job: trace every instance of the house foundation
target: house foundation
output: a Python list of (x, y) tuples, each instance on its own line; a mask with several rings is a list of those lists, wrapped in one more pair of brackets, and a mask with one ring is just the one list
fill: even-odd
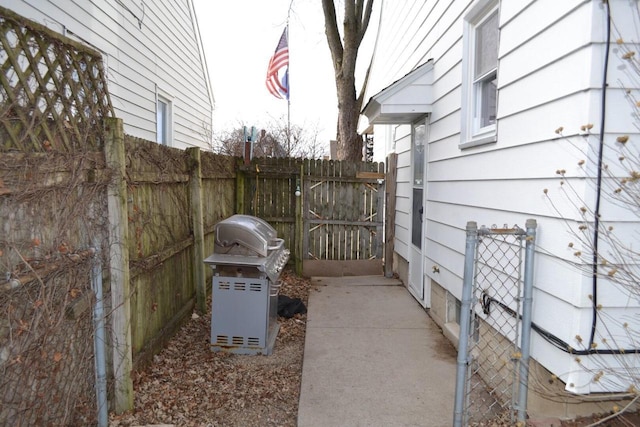
[[(538, 418), (551, 417), (561, 419), (569, 419), (596, 414), (608, 414), (627, 405), (632, 398), (619, 393), (579, 395), (571, 394), (565, 390), (565, 383), (532, 358), (529, 367), (529, 380), (527, 411), (530, 418)], [(454, 303), (455, 299), (449, 298), (449, 292), (436, 281), (431, 280), (431, 306), (427, 311), (430, 316), (442, 330), (444, 335), (458, 348), (459, 332), (459, 326), (456, 320)], [(480, 320), (479, 330), (483, 340), (492, 343), (478, 354), (481, 363), (489, 361), (495, 357), (495, 353), (489, 350), (493, 348), (503, 348), (509, 346), (510, 342), (503, 335), (492, 333), (492, 327)], [(498, 372), (499, 377), (509, 377), (503, 372)], [(640, 409), (637, 404), (629, 411), (636, 411)]]

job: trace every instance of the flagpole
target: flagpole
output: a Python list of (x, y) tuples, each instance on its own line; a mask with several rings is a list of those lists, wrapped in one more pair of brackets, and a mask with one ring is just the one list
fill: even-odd
[[(288, 40), (290, 15), (294, 0), (291, 0), (288, 11), (286, 24), (273, 55), (270, 59), (267, 71), (266, 82), (266, 86), (269, 92), (277, 98), (282, 99), (286, 96), (287, 102), (287, 149), (290, 154), (291, 148), (291, 119), (289, 73), (290, 62), (289, 59), (289, 45)], [(281, 70), (286, 67), (284, 75), (281, 75)]]
[[(288, 88), (287, 103), (287, 134), (288, 142), (287, 140), (288, 147), (287, 147), (289, 157), (291, 154), (291, 137), (290, 114), (291, 110), (290, 105), (290, 90), (291, 86), (289, 82), (290, 75), (290, 67), (291, 59), (289, 59), (289, 62), (287, 66), (287, 84)], [(289, 26), (291, 9), (293, 4), (293, 0), (291, 0), (290, 5), (288, 10), (286, 26), (287, 30), (287, 40), (289, 51), (291, 53), (291, 44), (289, 41)], [(290, 53), (288, 57), (291, 58), (291, 54)]]

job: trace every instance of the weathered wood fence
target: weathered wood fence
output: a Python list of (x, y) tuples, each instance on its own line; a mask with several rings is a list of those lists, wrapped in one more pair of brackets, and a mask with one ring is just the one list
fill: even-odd
[(136, 365), (149, 361), (157, 350), (195, 307), (202, 312), (206, 311), (207, 278), (212, 275), (201, 261), (213, 250), (213, 230), (216, 223), (234, 213), (235, 195), (235, 170), (236, 159), (194, 149), (184, 151), (159, 145), (153, 142), (127, 137), (125, 141), (126, 169), (126, 209), (129, 229), (127, 242), (131, 281), (131, 319), (133, 352)]
[(96, 408), (92, 316), (91, 310), (94, 300), (90, 277), (96, 248), (107, 252), (105, 218), (108, 175), (105, 168), (103, 120), (113, 113), (108, 94), (100, 54), (0, 7), (0, 214), (0, 360), (0, 425), (95, 425)]
[(133, 402), (131, 371), (146, 361), (187, 317), (196, 304), (201, 311), (206, 310), (206, 269), (202, 262), (207, 246), (212, 247), (213, 224), (233, 213), (235, 184), (234, 167), (236, 160), (192, 150), (186, 152), (123, 136), (122, 122), (114, 116), (99, 53), (0, 7), (0, 64), (3, 70), (0, 80), (0, 274), (0, 425), (95, 425), (97, 409), (92, 311), (95, 301), (95, 266), (100, 258), (108, 341), (105, 352), (111, 410), (127, 410)]
[(235, 213), (255, 214), (273, 224), (288, 246), (299, 271), (305, 259), (346, 260), (379, 259), (382, 254), (382, 164), (286, 159), (255, 159), (247, 166), (239, 159), (220, 156), (194, 148), (184, 151), (125, 136), (121, 119), (114, 118), (99, 53), (0, 7), (0, 64), (3, 68), (0, 81), (0, 309), (0, 425), (95, 425), (96, 412), (93, 314), (97, 263), (104, 296), (107, 329), (106, 360), (110, 409), (120, 412), (130, 408), (133, 401), (132, 371), (147, 363), (195, 309), (205, 312), (211, 273), (202, 260), (212, 251), (215, 223)]

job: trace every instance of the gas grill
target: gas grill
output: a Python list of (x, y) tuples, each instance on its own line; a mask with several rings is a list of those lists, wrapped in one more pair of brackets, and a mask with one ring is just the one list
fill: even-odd
[(289, 251), (285, 249), (283, 239), (278, 238), (276, 230), (263, 219), (247, 215), (234, 215), (216, 224), (215, 231), (214, 253), (204, 260), (214, 271), (212, 283), (212, 312), (211, 345), (212, 350), (241, 354), (271, 354), (279, 328), (277, 321), (277, 301), (280, 275), (289, 258)]

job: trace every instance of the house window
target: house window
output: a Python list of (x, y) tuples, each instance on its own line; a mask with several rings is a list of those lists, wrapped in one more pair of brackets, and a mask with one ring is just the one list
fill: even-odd
[(476, 2), (469, 12), (465, 17), (463, 66), (462, 132), (461, 147), (473, 146), (496, 141), (497, 91), (498, 48), (499, 38), (499, 19), (497, 1), (481, 0)]
[(425, 173), (425, 156), (427, 133), (426, 123), (424, 120), (420, 123), (413, 125), (412, 134), (413, 143), (412, 144), (413, 180), (412, 203), (412, 243), (416, 248), (421, 249), (422, 245), (422, 238), (424, 215), (423, 197)]
[(459, 324), (460, 322), (461, 306), (461, 302), (457, 298), (447, 291), (446, 320), (447, 323), (454, 323)]
[(172, 139), (171, 130), (172, 132), (172, 104), (170, 100), (164, 96), (158, 95), (157, 99), (156, 122), (156, 140), (159, 144), (166, 145), (171, 145)]
[(422, 123), (417, 125), (414, 125), (413, 130), (413, 182), (414, 186), (421, 187), (423, 186), (424, 174), (424, 170), (426, 130), (426, 124)]
[[(455, 323), (458, 335), (461, 326), (462, 308), (461, 301), (448, 291), (446, 294), (446, 319), (445, 323), (451, 330), (451, 326)], [(469, 326), (468, 337), (471, 341), (472, 344), (478, 344), (480, 337), (480, 323), (481, 319), (472, 309), (470, 315), (473, 317), (468, 321), (470, 322)]]

